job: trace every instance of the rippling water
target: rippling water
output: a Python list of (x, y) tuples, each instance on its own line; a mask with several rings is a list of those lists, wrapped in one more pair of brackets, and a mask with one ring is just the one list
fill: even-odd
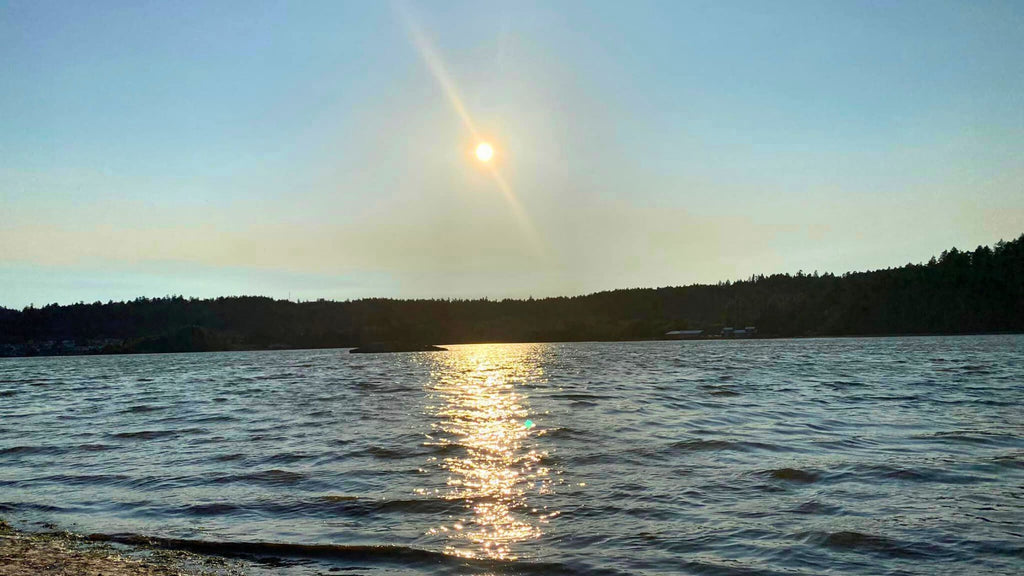
[(568, 573), (681, 574), (1012, 574), (1024, 569), (1024, 336), (977, 337), (491, 345), (456, 346), (446, 353), (352, 355), (343, 350), (22, 359), (0, 360), (0, 516), (25, 524), (49, 523), (79, 532), (126, 533), (231, 544), (223, 548), (284, 557), (283, 571), (300, 574), (352, 569), (359, 573), (542, 574)]

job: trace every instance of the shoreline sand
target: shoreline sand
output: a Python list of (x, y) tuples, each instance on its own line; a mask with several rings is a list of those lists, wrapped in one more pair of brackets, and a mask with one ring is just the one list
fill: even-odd
[(0, 576), (242, 576), (247, 573), (239, 562), (223, 558), (141, 545), (126, 546), (94, 541), (84, 536), (66, 532), (33, 533), (15, 529), (0, 519)]

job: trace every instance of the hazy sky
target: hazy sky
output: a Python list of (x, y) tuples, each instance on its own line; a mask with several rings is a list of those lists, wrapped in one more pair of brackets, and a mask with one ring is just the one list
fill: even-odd
[[(1024, 233), (1024, 4), (1018, 1), (706, 2), (325, 2), (0, 2), (0, 307), (180, 294), (203, 297), (249, 293), (294, 298), (543, 296), (735, 279), (758, 273), (871, 269), (923, 261), (947, 247), (972, 248)], [(474, 160), (475, 137), (455, 104), (497, 152), (490, 166)]]

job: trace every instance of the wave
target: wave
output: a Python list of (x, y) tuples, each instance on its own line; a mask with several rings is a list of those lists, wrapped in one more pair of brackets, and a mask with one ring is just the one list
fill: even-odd
[(178, 431), (172, 430), (144, 430), (146, 431), (126, 432), (121, 432), (109, 435), (113, 438), (121, 439), (144, 440), (148, 440), (173, 437), (178, 435)]
[(51, 446), (33, 446), (24, 445), (20, 446), (15, 446), (7, 448), (0, 448), (0, 455), (60, 455), (66, 453), (68, 449)]
[[(187, 517), (228, 516), (242, 516), (271, 517), (280, 519), (291, 518), (311, 518), (336, 519), (343, 517), (367, 519), (378, 516), (416, 514), (443, 516), (463, 513), (473, 505), (481, 503), (484, 499), (469, 500), (460, 498), (391, 499), (387, 500), (344, 495), (328, 495), (309, 499), (294, 500), (264, 499), (242, 502), (205, 502), (182, 506), (162, 506), (158, 508), (150, 508), (149, 512), (156, 512), (161, 516)], [(123, 484), (138, 487), (139, 482), (122, 482)], [(187, 479), (178, 479), (177, 485), (185, 485)]]
[(800, 469), (789, 467), (765, 471), (764, 474), (773, 479), (799, 483), (815, 483), (820, 477), (819, 473)]
[(352, 561), (400, 561), (404, 563), (435, 565), (453, 559), (443, 553), (399, 545), (356, 545), (304, 544), (254, 541), (250, 542), (215, 541), (168, 538), (128, 534), (109, 534), (93, 533), (84, 537), (89, 541), (180, 550), (211, 555), (241, 557), (278, 557), (302, 559), (322, 559)]
[(129, 534), (112, 534), (92, 533), (83, 538), (88, 541), (184, 551), (207, 555), (256, 560), (278, 559), (397, 565), (409, 568), (422, 568), (434, 573), (446, 569), (462, 573), (466, 568), (521, 575), (541, 575), (579, 573), (595, 574), (601, 576), (622, 576), (622, 572), (575, 562), (568, 564), (468, 558), (409, 546), (395, 545), (361, 545), (307, 544), (255, 541), (215, 541), (167, 538)]
[(837, 531), (835, 532), (815, 532), (803, 534), (803, 539), (807, 542), (834, 550), (870, 553), (883, 555), (888, 557), (913, 558), (943, 555), (946, 551), (938, 545), (913, 542), (906, 542), (880, 535), (853, 531)]
[(51, 513), (67, 513), (73, 510), (70, 508), (57, 506), (43, 503), (21, 502), (0, 502), (0, 512), (9, 513), (28, 511)]
[(930, 482), (951, 485), (960, 485), (986, 481), (986, 477), (979, 473), (980, 469), (974, 473), (965, 473), (950, 469), (931, 466), (924, 466), (908, 467), (889, 464), (855, 464), (829, 475), (829, 480), (834, 481), (854, 480), (870, 483), (889, 480), (893, 481), (926, 483)]
[(990, 431), (976, 430), (954, 430), (915, 435), (911, 438), (922, 440), (982, 445), (999, 445), (1020, 446), (1024, 445), (1020, 437), (1014, 435)]
[(77, 449), (80, 450), (89, 452), (98, 451), (104, 451), (109, 450), (117, 448), (113, 445), (98, 443), (88, 443), (77, 446)]
[(760, 442), (746, 441), (718, 440), (692, 439), (678, 441), (669, 445), (669, 450), (679, 452), (714, 451), (724, 451), (728, 450), (743, 451), (765, 450), (770, 451), (780, 451), (784, 449), (778, 445)]
[(145, 413), (159, 411), (167, 409), (161, 406), (157, 406), (142, 404), (138, 405), (134, 405), (124, 409), (121, 413)]
[(41, 483), (57, 484), (64, 486), (78, 486), (111, 485), (116, 486), (125, 485), (132, 481), (133, 477), (123, 474), (110, 473), (112, 474), (55, 474), (17, 481), (13, 481), (16, 484), (29, 485)]
[(791, 510), (792, 513), (806, 515), (816, 515), (835, 516), (843, 514), (843, 508), (833, 504), (829, 504), (813, 500), (803, 503)]
[(237, 482), (269, 485), (274, 486), (289, 485), (296, 484), (305, 480), (310, 477), (309, 474), (277, 469), (272, 469), (263, 471), (241, 474), (215, 476), (209, 480), (215, 484), (228, 484)]
[(681, 567), (686, 569), (688, 573), (699, 575), (722, 576), (788, 576), (801, 575), (811, 573), (803, 570), (794, 571), (792, 570), (778, 571), (767, 569), (762, 566), (749, 567), (732, 563), (692, 560), (681, 562)]
[(319, 499), (322, 503), (326, 504), (332, 514), (342, 513), (348, 515), (360, 516), (377, 514), (398, 513), (433, 514), (455, 514), (465, 510), (468, 506), (467, 501), (460, 499), (440, 499), (436, 498), (424, 499), (401, 499), (385, 500), (362, 498), (347, 496), (326, 496)]

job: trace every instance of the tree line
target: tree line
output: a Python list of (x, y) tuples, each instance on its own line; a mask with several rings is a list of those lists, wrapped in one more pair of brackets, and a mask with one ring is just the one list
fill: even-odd
[(759, 336), (783, 337), (906, 334), (945, 334), (1024, 331), (1024, 237), (964, 252), (953, 248), (926, 263), (880, 270), (842, 274), (789, 274), (757, 275), (742, 281), (678, 287), (622, 289), (572, 297), (491, 300), (429, 299), (407, 300), (374, 298), (346, 301), (296, 302), (253, 296), (200, 299), (180, 297), (140, 298), (125, 302), (59, 304), (15, 310), (0, 308), (0, 355), (202, 351), (256, 349), (350, 347), (376, 342), (462, 343), (655, 339), (671, 330), (702, 329), (713, 335), (726, 326), (757, 326)]

